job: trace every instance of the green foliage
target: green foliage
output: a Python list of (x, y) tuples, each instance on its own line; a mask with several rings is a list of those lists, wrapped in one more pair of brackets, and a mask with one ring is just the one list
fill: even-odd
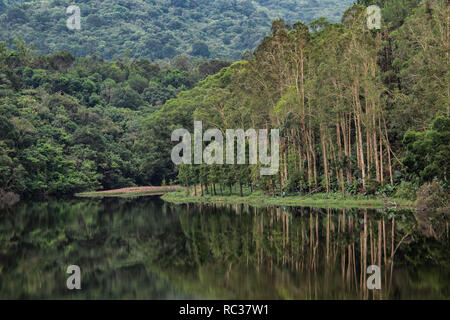
[(403, 141), (406, 151), (404, 163), (407, 167), (408, 173), (419, 177), (421, 182), (430, 182), (436, 179), (443, 181), (448, 181), (448, 173), (450, 162), (450, 118), (442, 116), (435, 119), (429, 130), (421, 132), (409, 131), (405, 134)]
[[(204, 1), (192, 2), (174, 1), (162, 3), (158, 0), (151, 3), (158, 9), (148, 21), (158, 20), (158, 27), (141, 35), (142, 14), (150, 3), (142, 3), (142, 10), (132, 10), (129, 4), (106, 1), (96, 13), (81, 3), (88, 27), (77, 35), (83, 40), (69, 50), (47, 55), (39, 55), (19, 41), (14, 41), (15, 50), (8, 50), (6, 44), (0, 42), (0, 152), (1, 188), (18, 192), (68, 193), (101, 187), (107, 188), (140, 184), (157, 184), (178, 179), (183, 185), (200, 184), (209, 189), (217, 184), (223, 189), (258, 188), (269, 194), (335, 192), (354, 195), (391, 196), (402, 178), (405, 182), (396, 188), (399, 195), (411, 199), (411, 186), (438, 179), (446, 184), (448, 180), (449, 139), (448, 59), (445, 45), (448, 9), (441, 0), (419, 5), (414, 1), (378, 1), (388, 19), (379, 32), (367, 30), (365, 7), (357, 3), (345, 12), (341, 23), (330, 23), (323, 17), (308, 25), (299, 21), (292, 25), (279, 18), (272, 23), (272, 33), (265, 37), (253, 53), (248, 52), (244, 61), (233, 63), (218, 59), (208, 61), (204, 57), (234, 57), (239, 50), (256, 46), (259, 29), (264, 23), (252, 26), (252, 33), (245, 32), (246, 25), (237, 25), (240, 15), (245, 15), (249, 23), (267, 8), (293, 11), (298, 1), (219, 2)], [(280, 130), (282, 147), (279, 175), (260, 177), (261, 165), (199, 166), (176, 168), (171, 161), (171, 131), (183, 127), (192, 133), (193, 120), (202, 120), (206, 129), (213, 127), (225, 132), (228, 128), (276, 128)], [(89, 30), (102, 27), (108, 12), (117, 21), (132, 17), (136, 24), (117, 24), (128, 32), (116, 32), (108, 45), (92, 46)], [(20, 28), (12, 22), (22, 18), (20, 10), (40, 5), (32, 0), (9, 12), (7, 33)], [(123, 34), (130, 41), (121, 42), (129, 47), (123, 60), (104, 61), (97, 56), (113, 57)], [(191, 32), (178, 17), (202, 22), (201, 37)], [(95, 47), (100, 53), (80, 59), (74, 56), (92, 51), (77, 46), (81, 43)], [(174, 58), (159, 65), (135, 56), (149, 56), (153, 58)], [(58, 46), (46, 40), (35, 45), (44, 52)], [(218, 13), (227, 17), (219, 23), (205, 24)], [(205, 34), (205, 28), (218, 28), (213, 41)], [(213, 7), (206, 22), (199, 13), (209, 6)], [(63, 4), (59, 1), (48, 5), (50, 11)], [(163, 27), (167, 24), (176, 32), (166, 32)], [(58, 35), (67, 35), (59, 23)], [(223, 32), (228, 38), (218, 45)], [(52, 48), (41, 48), (42, 44), (51, 44)], [(163, 23), (159, 17), (171, 17)], [(95, 36), (109, 37), (102, 32)], [(399, 10), (403, 2), (407, 9)], [(187, 51), (199, 57), (191, 58)], [(40, 36), (51, 34), (40, 31)]]
[(194, 56), (208, 57), (210, 56), (210, 52), (208, 47), (205, 43), (201, 42), (196, 42), (198, 43), (194, 43), (192, 47), (192, 52), (190, 53)]
[(408, 130), (423, 130), (438, 114), (449, 116), (450, 106), (449, 89), (448, 85), (450, 77), (448, 51), (445, 44), (448, 39), (448, 34), (445, 30), (448, 26), (449, 7), (448, 2), (441, 0), (427, 1), (408, 16), (400, 27), (392, 31), (388, 40), (391, 44), (385, 50), (392, 50), (392, 56), (388, 58), (391, 62), (385, 74), (386, 81), (396, 82), (391, 87), (392, 108), (391, 112), (393, 133), (399, 130), (403, 133)]
[(402, 25), (407, 17), (411, 14), (413, 8), (415, 8), (420, 4), (421, 0), (358, 0), (357, 3), (366, 6), (374, 5), (378, 5), (382, 10), (382, 15), (383, 23), (387, 23), (390, 28), (396, 28)]
[(8, 50), (4, 44), (0, 43), (0, 166), (0, 189), (28, 195), (53, 194), (72, 194), (77, 192), (131, 186), (138, 184), (152, 184), (141, 175), (142, 158), (135, 151), (135, 142), (141, 134), (141, 121), (156, 110), (168, 99), (176, 96), (181, 90), (191, 88), (200, 77), (197, 69), (190, 69), (182, 72), (170, 69), (164, 70), (146, 60), (134, 60), (106, 62), (95, 57), (75, 58), (67, 52), (58, 52), (53, 55), (33, 56), (28, 48), (21, 42), (16, 42), (17, 50)]
[(395, 193), (395, 197), (398, 198), (405, 199), (413, 201), (416, 199), (416, 194), (418, 189), (415, 184), (406, 181), (402, 181), (400, 185), (398, 186), (396, 191)]
[(117, 88), (112, 92), (110, 103), (114, 106), (120, 108), (127, 108), (135, 110), (138, 106), (142, 104), (142, 102), (138, 93), (131, 88), (129, 87), (126, 87), (122, 88)]
[[(176, 99), (168, 100), (162, 108), (148, 117), (144, 122), (143, 131), (141, 138), (137, 145), (139, 152), (143, 156), (142, 171), (146, 178), (157, 184), (161, 182), (165, 176), (170, 179), (176, 177), (176, 170), (170, 158), (173, 145), (170, 143), (172, 130), (180, 128), (184, 128), (192, 132), (193, 126), (193, 115), (196, 109), (210, 106), (212, 102), (208, 93), (214, 91), (215, 88), (225, 87), (230, 76), (238, 66), (234, 65), (228, 68), (225, 68), (217, 74), (207, 78), (201, 82), (194, 89), (180, 93)], [(216, 99), (215, 103), (222, 103)], [(196, 183), (201, 182), (197, 179)]]
[(69, 30), (66, 26), (66, 8), (74, 3), (68, 0), (48, 1), (24, 1), (18, 0), (5, 3), (5, 8), (0, 10), (0, 41), (11, 43), (15, 37), (20, 37), (28, 43), (33, 43), (41, 53), (52, 53), (58, 50), (66, 50), (77, 56), (83, 56), (97, 54), (106, 59), (125, 56), (127, 51), (131, 58), (170, 59), (177, 55), (189, 53), (194, 56), (233, 59), (239, 59), (244, 51), (254, 49), (258, 43), (270, 30), (270, 23), (272, 19), (283, 17), (292, 23), (298, 20), (311, 21), (325, 15), (331, 21), (337, 21), (347, 5), (351, 4), (352, 0), (327, 0), (318, 2), (314, 0), (254, 1), (199, 0), (193, 1), (170, 1), (166, 0), (136, 1), (110, 0), (99, 2), (95, 0), (88, 0), (75, 3), (81, 9), (81, 30)]
[[(179, 97), (164, 106), (161, 112), (165, 115), (174, 115), (175, 119), (154, 118), (148, 125), (149, 136), (154, 137), (153, 128), (163, 121), (169, 126), (191, 128), (193, 120), (202, 120), (205, 125), (224, 131), (229, 128), (278, 128), (281, 135), (281, 161), (278, 176), (261, 177), (252, 170), (223, 165), (221, 184), (226, 186), (250, 183), (268, 193), (275, 195), (283, 191), (294, 193), (340, 192), (345, 194), (387, 197), (397, 192), (402, 198), (413, 199), (412, 187), (437, 178), (447, 185), (450, 154), (448, 78), (448, 53), (445, 49), (447, 44), (448, 8), (444, 1), (425, 2), (392, 0), (376, 2), (387, 16), (380, 31), (369, 31), (366, 26), (366, 11), (364, 6), (356, 4), (345, 12), (341, 24), (328, 23), (325, 19), (316, 20), (308, 26), (300, 22), (290, 25), (280, 18), (272, 23), (272, 33), (263, 39), (258, 48), (243, 61), (236, 63), (204, 81), (196, 88), (185, 93), (186, 100)], [(175, 169), (164, 164), (164, 175), (175, 175)], [(410, 184), (402, 184), (396, 188), (402, 178)], [(435, 119), (429, 130), (422, 131)], [(202, 175), (202, 183), (209, 183)], [(244, 179), (242, 172), (251, 179)], [(366, 5), (373, 3), (359, 1)]]

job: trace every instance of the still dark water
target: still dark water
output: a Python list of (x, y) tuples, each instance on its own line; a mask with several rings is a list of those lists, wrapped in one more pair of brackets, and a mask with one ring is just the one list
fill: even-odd
[[(23, 202), (10, 209), (0, 211), (0, 299), (446, 299), (450, 299), (449, 221), (417, 216), (411, 211), (338, 210), (272, 207), (256, 208), (245, 205), (216, 206), (212, 205), (176, 205), (165, 203), (158, 198), (87, 200), (56, 200), (44, 202)], [(363, 271), (370, 265), (381, 265), (381, 290), (368, 290), (365, 285), (369, 276)], [(81, 269), (81, 290), (69, 291), (66, 286), (68, 265), (78, 265)]]

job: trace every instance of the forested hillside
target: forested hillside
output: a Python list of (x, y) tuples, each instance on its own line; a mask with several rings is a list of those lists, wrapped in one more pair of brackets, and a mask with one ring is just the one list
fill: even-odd
[[(331, 21), (337, 21), (347, 6), (351, 4), (352, 0), (284, 0), (280, 1), (264, 0), (251, 1), (245, 0), (87, 0), (80, 1), (59, 0), (1, 0), (0, 5), (0, 41), (5, 41), (10, 45), (15, 37), (21, 37), (26, 43), (33, 44), (43, 53), (53, 53), (58, 50), (66, 50), (77, 56), (97, 54), (106, 59), (128, 56), (136, 58), (162, 59), (185, 53), (194, 56), (231, 59), (240, 59), (245, 50), (253, 50), (264, 36), (270, 33), (270, 22), (276, 18), (284, 18), (291, 22), (299, 20), (309, 22), (323, 16), (327, 17)], [(69, 16), (65, 9), (71, 5), (78, 5), (81, 10), (81, 30), (69, 30), (66, 26), (66, 21)]]
[[(341, 192), (347, 194), (386, 195), (414, 198), (418, 186), (436, 179), (448, 187), (448, 169), (450, 160), (449, 21), (449, 6), (447, 1), (403, 1), (391, 0), (378, 3), (383, 7), (384, 24), (381, 31), (369, 30), (366, 25), (367, 17), (365, 7), (357, 4), (345, 11), (341, 24), (314, 23), (315, 33), (302, 23), (290, 25), (279, 19), (273, 23), (272, 34), (265, 38), (248, 61), (239, 62), (202, 82), (200, 86), (170, 101), (147, 120), (143, 136), (147, 146), (146, 167), (157, 176), (161, 173), (169, 177), (174, 170), (179, 170), (179, 180), (186, 185), (220, 186), (245, 185), (254, 186), (271, 193), (286, 191), (290, 193)], [(170, 161), (170, 149), (165, 143), (170, 137), (161, 133), (163, 128), (182, 127), (192, 129), (194, 119), (202, 120), (206, 128), (218, 128), (224, 132), (227, 128), (279, 128), (281, 133), (280, 172), (276, 177), (259, 177), (259, 166), (210, 166), (204, 165), (173, 167)], [(166, 160), (161, 161), (161, 151)]]
[(198, 80), (216, 72), (228, 63), (214, 60), (192, 65), (186, 65), (189, 61), (181, 58), (172, 63), (184, 69), (163, 68), (146, 60), (128, 60), (108, 62), (95, 57), (76, 58), (67, 52), (59, 52), (52, 55), (36, 55), (20, 41), (15, 43), (16, 50), (9, 50), (0, 42), (0, 189), (28, 195), (53, 194), (70, 194), (81, 191), (148, 184), (142, 171), (142, 157), (134, 145), (140, 135), (142, 119), (161, 107), (167, 99), (175, 97), (180, 91), (192, 88)]
[[(345, 12), (341, 23), (328, 23), (321, 18), (309, 25), (300, 22), (289, 24), (282, 20), (273, 21), (271, 34), (264, 38), (254, 52), (232, 65), (220, 60), (194, 60), (182, 55), (173, 59), (170, 65), (158, 65), (147, 60), (127, 57), (106, 61), (94, 55), (78, 58), (65, 51), (41, 56), (20, 42), (16, 42), (11, 50), (3, 43), (0, 48), (0, 189), (23, 194), (70, 194), (74, 192), (137, 185), (156, 185), (165, 182), (228, 187), (245, 185), (270, 193), (310, 194), (320, 192), (341, 192), (347, 194), (386, 195), (413, 198), (421, 185), (436, 180), (444, 190), (448, 187), (448, 170), (450, 154), (449, 4), (441, 0), (390, 0), (377, 2), (383, 9), (382, 30), (368, 30), (366, 23), (367, 17), (364, 5), (354, 5)], [(171, 131), (180, 128), (192, 129), (194, 119), (204, 121), (204, 128), (278, 128), (281, 135), (280, 168), (279, 175), (260, 177), (258, 166), (174, 166), (170, 158), (173, 145), (170, 140)], [(128, 35), (124, 36), (135, 45), (141, 43)]]

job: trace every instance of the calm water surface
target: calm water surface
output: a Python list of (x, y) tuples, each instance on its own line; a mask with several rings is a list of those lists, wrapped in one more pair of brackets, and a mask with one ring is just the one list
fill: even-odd
[[(419, 216), (411, 211), (339, 210), (276, 207), (256, 208), (245, 205), (176, 205), (165, 203), (158, 198), (139, 198), (130, 200), (118, 199), (92, 200), (55, 200), (43, 202), (23, 202), (9, 209), (0, 211), (0, 299), (243, 299), (450, 299), (449, 227), (448, 221)], [(371, 265), (381, 265), (382, 289), (377, 291), (368, 290), (365, 285), (368, 276), (363, 270)], [(78, 265), (81, 269), (81, 291), (71, 291), (66, 288), (68, 265)]]

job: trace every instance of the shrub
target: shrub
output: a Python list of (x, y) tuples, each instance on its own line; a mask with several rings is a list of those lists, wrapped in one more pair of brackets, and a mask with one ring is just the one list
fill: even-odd
[(353, 179), (353, 181), (351, 182), (347, 182), (345, 186), (345, 191), (347, 194), (354, 195), (355, 195), (361, 192), (359, 191), (362, 190), (362, 180), (360, 179)]
[(383, 185), (377, 190), (376, 194), (379, 195), (386, 197), (391, 197), (395, 190), (394, 187), (390, 184), (388, 183)]
[(395, 195), (396, 199), (397, 198), (405, 199), (413, 201), (416, 199), (417, 188), (418, 189), (416, 185), (410, 182), (402, 181), (400, 185), (397, 188)]

